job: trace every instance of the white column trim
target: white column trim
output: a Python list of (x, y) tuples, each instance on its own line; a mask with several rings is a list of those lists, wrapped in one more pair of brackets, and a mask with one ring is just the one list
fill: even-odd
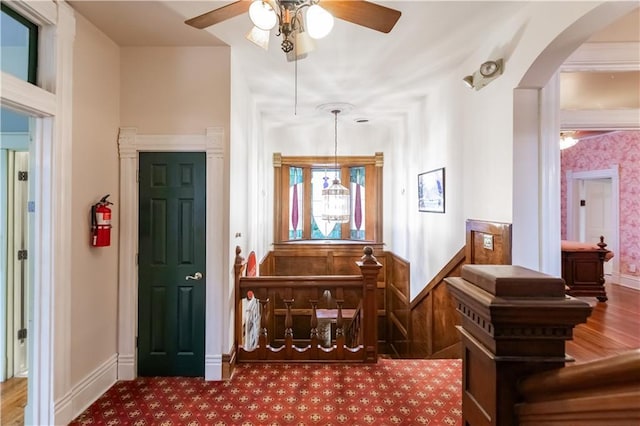
[(619, 109), (615, 110), (564, 110), (560, 111), (561, 130), (609, 130), (613, 129), (620, 130), (629, 130), (640, 129), (640, 109)]
[(540, 271), (555, 276), (561, 276), (561, 172), (560, 151), (558, 143), (558, 136), (560, 132), (560, 122), (559, 118), (560, 106), (560, 81), (559, 74), (555, 73), (540, 93), (540, 122), (539, 161), (540, 199), (539, 220), (541, 232), (539, 234), (539, 247)]
[(51, 0), (32, 1), (28, 0), (15, 0), (10, 2), (10, 7), (18, 13), (33, 22), (42, 25), (55, 25), (57, 21), (58, 13), (57, 7), (55, 2)]
[(52, 353), (54, 411), (52, 421), (56, 424), (68, 422), (73, 419), (55, 417), (55, 410), (57, 402), (64, 399), (72, 390), (71, 379), (71, 237), (72, 225), (70, 211), (72, 207), (72, 188), (73, 74), (73, 48), (75, 36), (75, 17), (73, 9), (63, 1), (58, 6), (58, 24), (56, 28), (56, 57), (55, 90), (57, 101), (57, 109), (54, 130), (54, 143), (52, 171), (53, 182), (52, 213), (53, 240), (52, 244), (53, 258), (53, 290), (52, 294), (53, 314), (53, 333), (54, 339), (49, 349)]
[(118, 380), (130, 380), (135, 378), (137, 369), (136, 358), (137, 310), (137, 267), (136, 263), (138, 226), (138, 200), (137, 171), (138, 163), (136, 143), (136, 128), (120, 128), (118, 143), (120, 162), (119, 249), (119, 280), (118, 303)]
[(7, 106), (14, 108), (25, 113), (40, 116), (51, 116), (56, 114), (57, 101), (56, 95), (5, 72), (1, 72), (1, 77), (2, 103)]
[(226, 268), (223, 261), (228, 247), (224, 243), (224, 220), (225, 212), (223, 206), (226, 205), (223, 188), (224, 176), (224, 132), (222, 128), (206, 128), (206, 165), (207, 169), (206, 230), (206, 237), (207, 245), (206, 256), (207, 272), (205, 310), (205, 380), (222, 380), (222, 360), (225, 318), (224, 314), (227, 310), (223, 302), (225, 298), (224, 285), (227, 281), (225, 272)]
[(55, 419), (55, 399), (64, 400), (69, 390), (70, 370), (69, 359), (70, 241), (70, 223), (68, 215), (71, 194), (70, 189), (72, 112), (73, 46), (75, 35), (75, 19), (73, 11), (65, 2), (14, 0), (10, 7), (40, 26), (38, 87), (17, 80), (12, 76), (2, 73), (1, 95), (3, 104), (37, 117), (31, 150), (34, 166), (34, 198), (35, 210), (32, 217), (33, 235), (30, 258), (33, 263), (32, 295), (33, 307), (29, 322), (29, 385), (25, 424), (43, 424), (69, 423), (67, 419)]
[(204, 135), (138, 135), (136, 128), (122, 127), (119, 136), (120, 176), (120, 217), (118, 343), (118, 379), (127, 380), (135, 378), (137, 374), (137, 364), (136, 343), (138, 316), (137, 305), (137, 266), (135, 261), (138, 248), (138, 187), (136, 178), (138, 166), (139, 152), (150, 151), (185, 152), (201, 151), (206, 153), (206, 266), (205, 283), (206, 287), (205, 316), (205, 380), (220, 380), (222, 376), (222, 332), (224, 320), (221, 297), (225, 275), (223, 261), (224, 248), (220, 238), (223, 234), (224, 202), (224, 193), (220, 184), (223, 180), (225, 151), (224, 146), (224, 129), (220, 127), (207, 128)]
[(640, 70), (640, 42), (604, 42), (600, 43), (585, 43), (577, 49), (566, 60), (561, 67), (561, 72), (592, 71), (633, 71)]

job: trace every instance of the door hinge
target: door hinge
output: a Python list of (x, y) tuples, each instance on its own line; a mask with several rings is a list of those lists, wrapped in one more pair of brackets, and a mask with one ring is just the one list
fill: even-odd
[(18, 330), (17, 334), (17, 338), (20, 340), (25, 340), (27, 337), (27, 329), (26, 328)]
[(136, 182), (139, 182), (139, 170), (136, 170)]
[(139, 342), (139, 336), (136, 336), (136, 348), (138, 348)]
[(18, 171), (17, 177), (18, 179), (18, 181), (27, 181), (28, 179), (28, 172), (26, 171)]
[(25, 260), (28, 258), (28, 254), (27, 250), (18, 250), (17, 253), (17, 260)]
[(580, 200), (580, 206), (586, 206), (586, 200)]
[(136, 265), (140, 264), (139, 263), (139, 253), (136, 253)]

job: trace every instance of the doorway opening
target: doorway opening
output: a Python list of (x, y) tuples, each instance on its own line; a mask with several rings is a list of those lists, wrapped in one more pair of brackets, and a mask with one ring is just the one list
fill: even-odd
[(31, 337), (29, 321), (33, 293), (31, 289), (32, 264), (30, 260), (30, 247), (32, 247), (33, 223), (28, 211), (34, 190), (28, 178), (33, 175), (29, 160), (34, 122), (34, 118), (2, 107), (0, 114), (0, 269), (0, 333), (0, 380), (2, 388), (0, 396), (4, 421), (22, 423), (27, 399), (27, 393), (29, 378), (28, 358)]
[[(618, 168), (615, 166), (609, 169), (576, 172), (566, 171), (567, 185), (567, 239), (582, 242), (597, 243), (600, 236), (604, 236), (607, 249), (612, 250), (614, 254), (619, 253), (619, 187)], [(610, 277), (618, 271), (618, 256), (614, 256), (609, 262), (604, 262), (605, 277)]]

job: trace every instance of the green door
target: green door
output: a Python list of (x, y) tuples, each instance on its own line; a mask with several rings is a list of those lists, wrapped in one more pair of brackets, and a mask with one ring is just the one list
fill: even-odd
[(205, 153), (139, 153), (139, 226), (138, 291), (138, 376), (204, 376), (205, 309), (205, 190), (206, 160)]

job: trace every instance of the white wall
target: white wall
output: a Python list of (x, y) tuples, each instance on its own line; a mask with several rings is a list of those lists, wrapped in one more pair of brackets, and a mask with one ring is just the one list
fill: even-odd
[[(136, 127), (139, 134), (204, 134), (206, 127), (223, 127), (226, 131), (229, 127), (230, 107), (230, 50), (226, 47), (122, 47), (121, 52), (121, 98), (120, 111), (121, 127)], [(228, 146), (228, 135), (224, 146)]]
[(241, 255), (246, 259), (250, 252), (257, 249), (258, 234), (254, 231), (261, 228), (256, 224), (259, 216), (256, 207), (257, 198), (249, 196), (251, 187), (255, 187), (257, 182), (257, 172), (256, 167), (252, 167), (256, 161), (256, 131), (253, 124), (255, 112), (249, 91), (244, 76), (245, 70), (238, 62), (237, 57), (231, 54), (231, 90), (229, 162), (230, 173), (226, 174), (229, 178), (228, 207), (227, 213), (230, 245), (223, 251), (229, 255), (224, 265), (228, 265), (227, 277), (229, 281), (225, 287), (224, 304), (226, 308), (224, 318), (223, 353), (229, 353), (234, 343), (235, 282), (234, 273), (235, 247), (239, 245), (242, 251)]
[(116, 354), (118, 274), (118, 232), (111, 232), (111, 247), (95, 248), (90, 246), (90, 207), (104, 195), (111, 194), (110, 199), (114, 203), (113, 228), (118, 229), (119, 180), (117, 142), (120, 107), (119, 90), (120, 86), (119, 47), (81, 16), (77, 15), (74, 56), (72, 155), (72, 207), (70, 212), (72, 224), (71, 241), (71, 290), (70, 368), (70, 382), (72, 387), (94, 373), (99, 366)]

